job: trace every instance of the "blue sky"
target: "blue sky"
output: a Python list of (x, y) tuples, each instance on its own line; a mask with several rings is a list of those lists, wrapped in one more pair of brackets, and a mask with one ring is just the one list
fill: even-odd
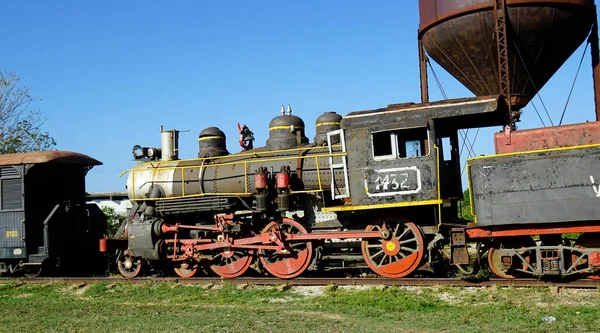
[[(181, 158), (191, 158), (197, 155), (197, 135), (206, 127), (217, 126), (227, 134), (229, 152), (237, 152), (237, 122), (245, 123), (255, 132), (256, 146), (263, 146), (268, 135), (268, 121), (277, 115), (282, 104), (291, 104), (295, 114), (301, 116), (307, 125), (307, 136), (313, 139), (315, 119), (324, 111), (335, 111), (343, 115), (352, 111), (382, 107), (393, 103), (418, 102), (420, 97), (417, 45), (418, 1), (275, 1), (65, 1), (29, 1), (3, 0), (0, 4), (3, 20), (3, 50), (0, 54), (0, 68), (18, 73), (35, 98), (42, 98), (33, 106), (42, 110), (47, 120), (43, 127), (57, 140), (58, 149), (85, 153), (105, 163), (89, 172), (87, 183), (87, 191), (124, 191), (126, 179), (118, 177), (121, 172), (133, 166), (131, 151), (132, 145), (160, 146), (159, 126), (189, 131), (180, 135)], [(583, 44), (543, 89), (541, 94), (551, 116), (557, 123), (561, 113), (583, 51)], [(594, 120), (590, 58), (587, 54), (564, 123), (574, 123)], [(434, 67), (450, 98), (474, 96), (434, 62)], [(479, 132), (475, 149), (477, 154), (493, 154), (492, 134), (499, 129), (494, 127)], [(540, 127), (541, 123), (530, 104), (525, 110), (519, 128)], [(432, 79), (430, 89), (432, 101), (443, 99)]]

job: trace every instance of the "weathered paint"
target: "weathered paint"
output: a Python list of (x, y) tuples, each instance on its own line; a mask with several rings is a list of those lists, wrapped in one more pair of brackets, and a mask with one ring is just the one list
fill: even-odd
[[(510, 75), (511, 105), (515, 106), (515, 110), (524, 107), (562, 65), (585, 40), (589, 33), (595, 14), (593, 0), (507, 0), (508, 63)], [(496, 19), (494, 10), (495, 0), (420, 0), (420, 29), (419, 36), (428, 55), (477, 96), (500, 94), (499, 58), (495, 32)]]
[(582, 147), (512, 154), (469, 160), (471, 190), (473, 195), (473, 206), (477, 219), (477, 225), (482, 227), (487, 226), (593, 221), (600, 221), (600, 206), (596, 192), (597, 186), (593, 179), (599, 178), (598, 163), (600, 156), (600, 146)]
[(495, 150), (497, 154), (547, 149), (575, 146), (581, 146), (593, 144), (600, 144), (600, 122), (588, 122), (586, 123), (575, 124), (514, 131), (511, 134), (511, 144), (506, 146), (504, 133), (495, 133), (494, 138)]

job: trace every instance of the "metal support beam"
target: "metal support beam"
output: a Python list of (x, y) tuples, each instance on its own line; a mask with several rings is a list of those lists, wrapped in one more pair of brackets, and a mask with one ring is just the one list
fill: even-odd
[(594, 90), (595, 107), (596, 115), (596, 121), (600, 121), (600, 53), (599, 46), (598, 25), (596, 6), (594, 9), (593, 17), (594, 23), (593, 21), (592, 31), (590, 35), (589, 40), (591, 48), (591, 56), (593, 72)]
[(420, 78), (421, 84), (421, 103), (425, 103), (429, 102), (428, 83), (427, 64), (428, 60), (426, 55), (424, 49), (421, 38), (418, 39), (419, 55)]
[(498, 65), (500, 82), (499, 82), (501, 94), (505, 97), (508, 105), (508, 112), (507, 123), (504, 129), (506, 136), (506, 145), (510, 145), (510, 133), (514, 128), (514, 121), (512, 111), (512, 104), (510, 86), (510, 74), (508, 54), (508, 50), (507, 31), (506, 27), (507, 23), (507, 19), (506, 0), (496, 0), (495, 5), (495, 29), (498, 53)]

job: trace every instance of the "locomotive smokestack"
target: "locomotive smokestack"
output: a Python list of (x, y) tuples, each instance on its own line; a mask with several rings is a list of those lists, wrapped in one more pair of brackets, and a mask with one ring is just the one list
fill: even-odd
[(162, 154), (161, 161), (167, 161), (174, 160), (178, 159), (178, 143), (179, 131), (174, 129), (172, 130), (163, 130), (161, 125), (161, 148)]

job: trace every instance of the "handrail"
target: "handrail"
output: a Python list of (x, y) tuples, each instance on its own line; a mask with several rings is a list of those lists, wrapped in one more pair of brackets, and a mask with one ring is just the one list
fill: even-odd
[[(238, 153), (221, 157), (244, 157), (253, 156), (258, 157), (262, 155), (269, 155), (288, 152), (301, 151), (307, 150), (328, 149), (328, 146), (315, 146), (311, 147), (304, 147), (296, 148), (281, 150), (253, 151), (254, 152)], [(166, 162), (179, 162), (206, 161), (215, 159), (215, 157), (205, 157), (203, 158), (197, 158), (177, 160), (165, 161)], [(163, 161), (149, 161), (139, 163), (139, 165), (150, 164), (155, 164)], [(336, 144), (331, 147), (340, 147), (340, 144)]]
[[(317, 172), (317, 181), (320, 189), (310, 190), (291, 191), (292, 194), (311, 193), (323, 192), (323, 188), (319, 164), (319, 158), (325, 158), (343, 156), (348, 154), (344, 152), (342, 153), (322, 154), (298, 156), (290, 156), (258, 159), (238, 161), (210, 164), (205, 164), (181, 166), (157, 167), (146, 168), (142, 169), (136, 168), (129, 169), (123, 172), (121, 176), (128, 172), (132, 173), (131, 180), (131, 201), (155, 200), (164, 199), (166, 198), (145, 198), (135, 199), (135, 174), (142, 172), (149, 172), (173, 170), (175, 172), (181, 169), (181, 196), (170, 197), (167, 199), (174, 199), (195, 197), (214, 196), (222, 195), (227, 196), (250, 196), (253, 194), (250, 190), (250, 182), (248, 168), (248, 164), (253, 164), (277, 161), (285, 161), (303, 159), (314, 159)], [(194, 169), (199, 169), (213, 167), (231, 166), (232, 165), (243, 165), (244, 169), (244, 182), (245, 192), (234, 193), (208, 192), (186, 195), (185, 192), (185, 170)], [(172, 183), (179, 183), (179, 181), (172, 180)]]

